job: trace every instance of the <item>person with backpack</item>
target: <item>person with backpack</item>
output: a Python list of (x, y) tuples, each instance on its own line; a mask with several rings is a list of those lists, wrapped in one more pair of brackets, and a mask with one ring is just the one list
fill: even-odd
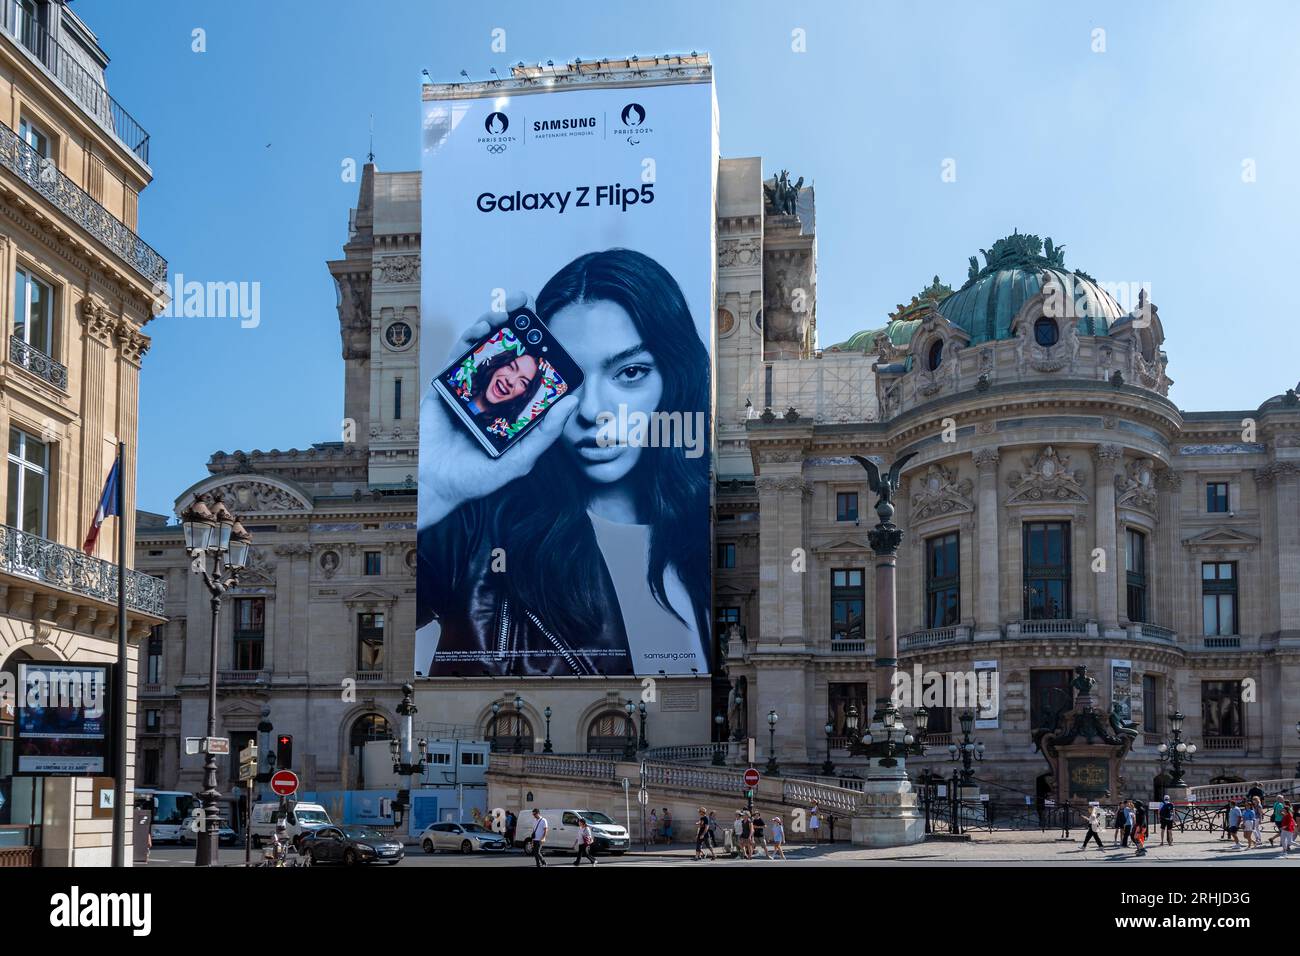
[(1163, 799), (1158, 812), (1158, 816), (1161, 832), (1161, 845), (1172, 845), (1173, 839), (1174, 806), (1170, 797), (1166, 794)]
[(592, 866), (597, 862), (592, 853), (591, 849), (594, 843), (594, 836), (585, 818), (580, 818), (579, 827), (575, 842), (575, 855), (574, 866), (579, 866), (584, 856)]
[(1148, 813), (1145, 799), (1144, 801), (1133, 801), (1132, 805), (1134, 816), (1134, 837), (1137, 847), (1136, 856), (1143, 856), (1148, 854), (1145, 844), (1147, 835), (1147, 819)]
[[(702, 807), (699, 810), (699, 817), (697, 825), (697, 830), (695, 852), (695, 859), (699, 861), (704, 859), (702, 850), (707, 846), (710, 836), (710, 817), (706, 808)], [(709, 846), (709, 857), (712, 860), (716, 858), (713, 848)]]
[(1269, 839), (1270, 847), (1282, 834), (1282, 821), (1286, 808), (1282, 794), (1277, 794), (1271, 809), (1271, 819), (1275, 826), (1275, 832)]

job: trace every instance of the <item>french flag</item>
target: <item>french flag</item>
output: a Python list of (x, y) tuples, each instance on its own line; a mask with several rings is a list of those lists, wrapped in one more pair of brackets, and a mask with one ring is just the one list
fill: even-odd
[(83, 545), (83, 551), (88, 555), (92, 554), (101, 526), (106, 518), (111, 515), (120, 515), (118, 508), (118, 486), (120, 478), (120, 456), (115, 462), (107, 478), (95, 516)]

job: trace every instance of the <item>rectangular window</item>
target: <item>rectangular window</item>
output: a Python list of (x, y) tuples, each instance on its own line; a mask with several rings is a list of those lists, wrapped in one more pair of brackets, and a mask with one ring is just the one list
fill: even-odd
[(1055, 715), (1072, 704), (1072, 693), (1070, 685), (1073, 673), (1067, 669), (1053, 669), (1049, 670), (1030, 670), (1030, 710), (1031, 728), (1036, 730), (1053, 725)]
[(382, 669), (383, 663), (384, 633), (384, 613), (367, 612), (358, 614), (358, 671), (376, 671)]
[(858, 521), (858, 494), (854, 492), (840, 492), (836, 494), (837, 508), (837, 521)]
[(1237, 680), (1202, 681), (1201, 701), (1202, 705), (1203, 733), (1206, 738), (1245, 737), (1244, 715), (1241, 703), (1241, 682)]
[(143, 750), (143, 762), (139, 782), (141, 786), (156, 787), (159, 781), (160, 762), (159, 757), (159, 750), (155, 748), (148, 748)]
[(1206, 484), (1206, 512), (1211, 513), (1227, 513), (1229, 509), (1229, 485), (1225, 482), (1211, 482)]
[(864, 640), (863, 622), (865, 595), (863, 569), (833, 569), (831, 594), (832, 614), (832, 640)]
[(956, 625), (960, 619), (959, 535), (955, 533), (925, 539), (926, 567), (926, 628), (940, 628)]
[(461, 766), (483, 766), (485, 763), (485, 753), (476, 751), (474, 752), (461, 752)]
[(146, 663), (146, 684), (160, 684), (162, 680), (163, 656), (163, 638), (162, 631), (163, 625), (157, 625), (152, 628), (148, 641)]
[(426, 762), (435, 765), (450, 765), (451, 761), (451, 754), (446, 752), (431, 752), (427, 754)]
[(1147, 584), (1145, 571), (1146, 561), (1146, 534), (1133, 529), (1128, 529), (1126, 537), (1127, 542), (1126, 555), (1127, 615), (1130, 622), (1147, 622)]
[(36, 153), (39, 157), (47, 159), (50, 157), (50, 139), (47, 133), (38, 125), (25, 117), (21, 117), (19, 124), (19, 138)]
[(722, 543), (717, 545), (717, 567), (720, 569), (734, 569), (736, 566), (736, 547), (734, 543)]
[(1203, 562), (1202, 571), (1203, 634), (1209, 636), (1234, 635), (1238, 633), (1237, 587), (1236, 562)]
[(160, 711), (157, 709), (146, 709), (144, 713), (144, 731), (147, 733), (158, 733), (161, 729), (161, 724)]
[(375, 576), (381, 574), (381, 552), (377, 551), (366, 551), (364, 554), (364, 574), (368, 576)]
[(1159, 680), (1157, 676), (1149, 674), (1144, 674), (1142, 680), (1143, 704), (1143, 731), (1147, 734), (1159, 734), (1163, 707), (1162, 706), (1159, 691)]
[(402, 419), (402, 378), (397, 378), (394, 383), (393, 397), (394, 405), (394, 411), (393, 416), (396, 421)]
[(1023, 527), (1023, 610), (1025, 619), (1069, 619), (1071, 611), (1070, 522), (1026, 522)]
[(20, 268), (15, 271), (15, 312), (14, 337), (47, 355), (52, 354), (53, 292), (51, 286), (26, 269)]
[(49, 450), (47, 445), (17, 428), (11, 428), (8, 458), (8, 492), (6, 524), (23, 532), (44, 537), (47, 532), (47, 525)]
[(233, 637), (234, 651), (234, 669), (239, 670), (262, 670), (264, 665), (265, 609), (265, 598), (239, 598), (235, 600)]

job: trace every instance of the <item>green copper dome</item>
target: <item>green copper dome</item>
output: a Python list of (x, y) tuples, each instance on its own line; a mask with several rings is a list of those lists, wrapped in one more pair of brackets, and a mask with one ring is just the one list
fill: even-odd
[(890, 316), (888, 325), (884, 328), (864, 330), (856, 333), (843, 342), (830, 346), (830, 350), (843, 351), (871, 352), (875, 350), (874, 337), (883, 332), (887, 334), (891, 343), (899, 347), (906, 347), (914, 331), (921, 322), (921, 315), (932, 306), (953, 293), (951, 287), (942, 283), (936, 274), (930, 285), (914, 296), (908, 304), (899, 304)]
[(1054, 246), (1052, 240), (1015, 233), (995, 242), (990, 250), (981, 250), (986, 264), (980, 269), (976, 257), (971, 257), (967, 283), (939, 304), (939, 311), (950, 322), (967, 331), (973, 345), (990, 340), (1011, 338), (1010, 322), (1028, 300), (1042, 291), (1045, 277), (1051, 274), (1074, 305), (1080, 335), (1106, 335), (1110, 324), (1126, 314), (1113, 297), (1084, 272), (1065, 269), (1063, 246)]

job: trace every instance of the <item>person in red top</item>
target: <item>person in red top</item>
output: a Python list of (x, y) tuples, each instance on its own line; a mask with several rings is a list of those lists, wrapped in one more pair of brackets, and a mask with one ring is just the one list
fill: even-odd
[(1282, 854), (1288, 853), (1295, 838), (1296, 824), (1292, 805), (1284, 803), (1282, 816), (1279, 826)]

